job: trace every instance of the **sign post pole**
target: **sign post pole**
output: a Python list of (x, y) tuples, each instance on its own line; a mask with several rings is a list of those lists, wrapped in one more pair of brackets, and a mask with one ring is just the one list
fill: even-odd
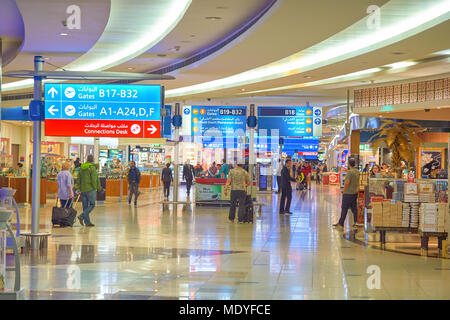
[[(254, 172), (255, 156), (254, 136), (255, 126), (251, 125), (253, 126), (249, 126), (249, 131), (250, 129), (249, 136), (249, 174), (251, 182), (250, 189), (250, 195), (252, 195), (253, 189)], [(255, 105), (251, 103), (250, 108), (250, 117), (255, 117)]]
[[(32, 218), (31, 229), (33, 235), (39, 233), (40, 207), (40, 187), (41, 155), (41, 121), (36, 119), (33, 123), (33, 159), (32, 182)], [(34, 76), (34, 100), (42, 101), (42, 77), (38, 76)], [(42, 67), (44, 62), (42, 56), (34, 56), (34, 71), (37, 72), (42, 71)], [(31, 248), (36, 250), (38, 247), (38, 237), (32, 237)]]
[[(175, 126), (175, 134), (174, 141), (175, 139), (174, 161), (174, 177), (173, 192), (173, 196), (174, 208), (176, 208), (176, 203), (178, 200), (179, 177), (179, 146), (180, 130), (180, 126)], [(175, 116), (179, 116), (181, 115), (180, 110), (180, 104), (176, 102), (175, 107)]]

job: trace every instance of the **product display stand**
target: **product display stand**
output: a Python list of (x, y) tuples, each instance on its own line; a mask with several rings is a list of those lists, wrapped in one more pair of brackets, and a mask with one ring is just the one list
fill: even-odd
[(421, 237), (421, 255), (424, 256), (428, 256), (428, 246), (429, 238), (431, 237), (435, 237), (438, 239), (439, 257), (444, 258), (448, 258), (448, 233), (446, 232), (419, 232), (419, 233)]
[(388, 231), (392, 232), (407, 233), (417, 233), (419, 229), (415, 228), (403, 227), (376, 227), (375, 226), (374, 231), (379, 231), (380, 233), (380, 240), (381, 248), (385, 250), (386, 240), (386, 232)]

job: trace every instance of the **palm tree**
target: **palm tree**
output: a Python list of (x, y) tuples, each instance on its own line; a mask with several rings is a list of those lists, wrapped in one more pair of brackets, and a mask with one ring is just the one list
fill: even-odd
[(418, 134), (426, 130), (413, 121), (408, 121), (396, 122), (392, 120), (384, 120), (377, 133), (368, 140), (374, 153), (377, 151), (384, 142), (388, 150), (392, 151), (392, 156), (393, 170), (397, 173), (397, 177), (401, 177), (401, 161), (403, 160), (408, 163), (408, 172), (410, 169), (411, 163), (413, 163), (415, 159), (416, 151), (422, 143)]

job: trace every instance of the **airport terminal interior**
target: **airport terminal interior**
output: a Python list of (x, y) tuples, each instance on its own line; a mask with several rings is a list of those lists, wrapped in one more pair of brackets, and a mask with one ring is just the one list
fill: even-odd
[(0, 300), (450, 300), (450, 267), (448, 237), (450, 220), (448, 199), (450, 132), (450, 0), (135, 0), (0, 0)]

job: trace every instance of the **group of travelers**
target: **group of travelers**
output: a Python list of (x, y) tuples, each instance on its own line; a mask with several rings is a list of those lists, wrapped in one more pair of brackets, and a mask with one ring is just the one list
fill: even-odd
[(93, 155), (88, 155), (86, 163), (78, 165), (78, 162), (75, 166), (80, 169), (75, 183), (72, 175), (70, 171), (71, 164), (68, 160), (62, 164), (62, 169), (57, 176), (57, 181), (58, 191), (57, 195), (61, 203), (62, 207), (72, 208), (74, 196), (81, 197), (83, 211), (77, 218), (82, 226), (92, 227), (96, 226), (90, 221), (90, 214), (95, 207), (97, 192), (102, 190), (99, 178), (97, 172), (97, 168), (95, 164)]

